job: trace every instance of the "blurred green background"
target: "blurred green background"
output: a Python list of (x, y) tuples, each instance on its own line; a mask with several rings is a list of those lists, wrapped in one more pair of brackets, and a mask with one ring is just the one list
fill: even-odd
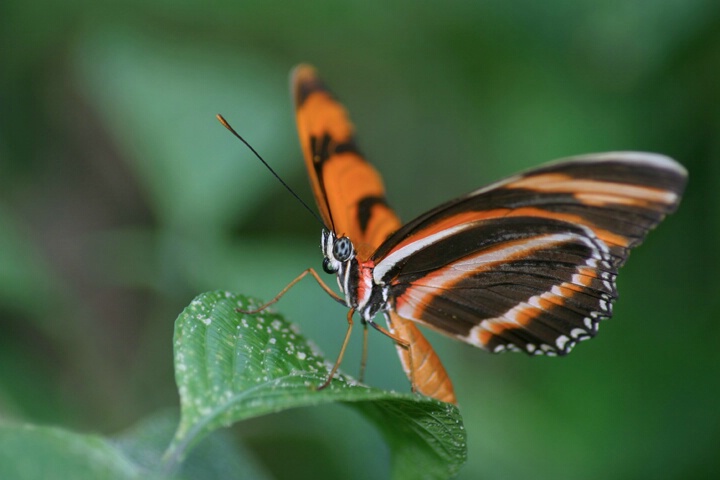
[[(363, 150), (384, 175), (391, 203), (406, 220), (445, 200), (556, 157), (608, 150), (644, 150), (668, 154), (687, 166), (691, 180), (682, 206), (633, 255), (620, 276), (615, 318), (602, 325), (600, 335), (561, 360), (511, 354), (495, 356), (429, 333), (454, 379), (468, 434), (469, 458), (461, 479), (574, 478), (708, 478), (720, 471), (719, 227), (720, 211), (720, 4), (716, 0), (610, 1), (475, 1), (219, 2), (183, 1), (69, 2), (4, 0), (0, 10), (0, 417), (106, 434), (120, 432), (156, 410), (177, 405), (171, 358), (173, 320), (197, 293), (222, 288), (267, 299), (305, 268), (320, 266), (319, 226), (213, 117), (221, 112), (304, 198), (312, 201), (297, 140), (288, 88), (288, 72), (297, 62), (312, 62), (353, 114)], [(276, 478), (385, 478), (388, 474), (388, 452), (379, 434), (351, 409), (334, 406), (283, 413), (239, 424), (231, 430)], [(338, 352), (345, 327), (345, 311), (311, 281), (303, 281), (277, 306), (332, 358)], [(408, 391), (390, 340), (371, 332), (368, 384)], [(343, 369), (356, 375), (362, 335), (356, 332)]]

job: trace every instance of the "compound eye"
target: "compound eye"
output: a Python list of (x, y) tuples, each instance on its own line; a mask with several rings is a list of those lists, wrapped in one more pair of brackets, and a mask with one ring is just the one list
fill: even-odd
[(340, 237), (335, 243), (333, 247), (333, 255), (335, 259), (341, 262), (345, 262), (351, 257), (353, 248), (350, 240), (346, 237)]
[(337, 269), (334, 268), (331, 264), (330, 259), (326, 258), (324, 258), (322, 265), (323, 270), (328, 274), (332, 274), (337, 273)]

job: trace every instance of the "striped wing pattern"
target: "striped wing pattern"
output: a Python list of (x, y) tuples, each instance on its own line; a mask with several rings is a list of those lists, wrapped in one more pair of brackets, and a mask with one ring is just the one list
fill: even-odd
[(595, 336), (600, 320), (612, 316), (612, 301), (617, 297), (615, 282), (618, 268), (625, 262), (631, 248), (640, 244), (648, 232), (677, 207), (686, 182), (686, 172), (678, 163), (664, 156), (631, 152), (616, 152), (569, 158), (507, 179), (440, 206), (400, 228), (372, 254), (374, 282), (389, 285), (397, 314), (492, 352), (512, 350), (533, 354), (562, 355), (568, 353), (577, 342)]
[[(367, 260), (380, 244), (399, 228), (401, 223), (386, 201), (383, 183), (379, 174), (363, 157), (356, 146), (353, 126), (344, 107), (332, 96), (311, 66), (299, 65), (292, 74), (292, 89), (294, 94), (298, 132), (313, 192), (325, 224), (340, 236), (346, 236), (351, 239), (361, 261)], [(419, 392), (446, 402), (455, 403), (456, 399), (451, 381), (435, 351), (414, 323), (390, 312), (388, 327), (390, 331), (409, 342), (409, 348), (396, 347), (405, 372)]]

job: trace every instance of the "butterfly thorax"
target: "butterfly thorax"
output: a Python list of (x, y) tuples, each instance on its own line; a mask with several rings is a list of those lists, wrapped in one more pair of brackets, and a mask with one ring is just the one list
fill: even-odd
[(336, 274), (339, 286), (345, 297), (345, 305), (356, 310), (364, 320), (371, 320), (377, 313), (388, 309), (388, 287), (374, 282), (373, 277), (374, 262), (370, 260), (360, 262), (357, 257), (355, 249), (350, 239), (344, 236), (337, 237), (335, 233), (328, 230), (323, 230), (321, 247), (324, 255), (323, 270), (327, 273)]

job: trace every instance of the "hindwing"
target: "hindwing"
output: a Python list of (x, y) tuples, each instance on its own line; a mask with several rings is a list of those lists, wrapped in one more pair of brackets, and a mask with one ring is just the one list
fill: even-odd
[(599, 320), (612, 316), (612, 302), (617, 296), (615, 281), (618, 268), (626, 261), (630, 249), (640, 244), (648, 232), (677, 207), (686, 183), (686, 172), (678, 163), (664, 156), (631, 152), (616, 152), (576, 157), (552, 163), (494, 184), (436, 208), (403, 226), (384, 242), (373, 255), (375, 282), (388, 285), (398, 314), (490, 351), (521, 350), (531, 354), (566, 354), (579, 341), (595, 336)]

